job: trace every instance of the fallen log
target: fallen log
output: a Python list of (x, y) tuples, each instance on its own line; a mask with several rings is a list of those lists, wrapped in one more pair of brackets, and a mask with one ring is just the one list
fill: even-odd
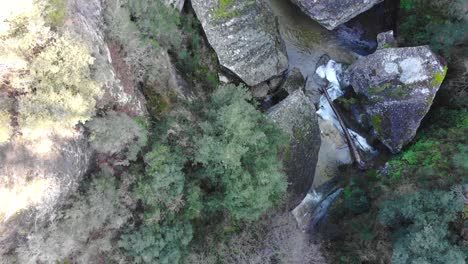
[(357, 148), (353, 140), (351, 135), (348, 130), (338, 110), (334, 105), (333, 102), (330, 97), (326, 88), (320, 88), (320, 92), (322, 92), (325, 96), (330, 105), (338, 120), (343, 131), (348, 145), (350, 149), (352, 155), (360, 170), (364, 170), (366, 169), (366, 165), (362, 158), (361, 157)]

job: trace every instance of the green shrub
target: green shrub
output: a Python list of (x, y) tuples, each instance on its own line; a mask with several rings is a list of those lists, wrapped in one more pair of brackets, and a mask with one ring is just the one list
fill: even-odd
[[(196, 17), (192, 14), (186, 14), (182, 16), (174, 9), (168, 6), (160, 0), (128, 0), (128, 6), (129, 14), (138, 29), (141, 39), (144, 43), (148, 43), (155, 49), (162, 48), (168, 50), (175, 60), (175, 64), (180, 71), (189, 81), (196, 80), (211, 89), (215, 88), (218, 85), (216, 72), (212, 70), (213, 66), (217, 63), (217, 58), (210, 55), (215, 54), (205, 46), (201, 34), (201, 27)], [(121, 23), (128, 30), (128, 23)]]
[(47, 0), (47, 2), (45, 8), (45, 18), (48, 23), (53, 27), (57, 28), (61, 26), (62, 26), (65, 21), (67, 15), (66, 4), (66, 0)]
[(178, 29), (181, 23), (181, 18), (179, 14), (175, 9), (168, 7), (160, 0), (128, 0), (128, 4), (129, 10), (143, 38), (155, 45), (167, 48), (181, 46), (183, 38), (182, 32)]
[(147, 143), (147, 129), (141, 125), (124, 113), (109, 112), (105, 117), (91, 119), (86, 125), (90, 130), (91, 133), (90, 138), (93, 148), (100, 152), (105, 153), (111, 156), (118, 153), (125, 153), (125, 160), (120, 163), (123, 165), (129, 165), (129, 161), (135, 161), (139, 152)]
[(359, 187), (355, 185), (350, 185), (350, 186), (345, 187), (343, 197), (344, 195), (344, 207), (352, 213), (355, 214), (360, 214), (365, 212), (369, 210), (370, 206), (370, 204), (367, 196), (364, 190), (363, 190)]
[(414, 143), (407, 148), (403, 153), (395, 157), (389, 162), (390, 166), (389, 174), (394, 183), (397, 183), (403, 179), (411, 181), (417, 180), (421, 185), (438, 185), (441, 187), (448, 187), (459, 182), (465, 173), (463, 167), (463, 160), (466, 154), (466, 150), (467, 146), (465, 136), (468, 131), (468, 111), (464, 109), (455, 110), (442, 108), (437, 111), (432, 112), (430, 119), (425, 122), (431, 126), (430, 129), (423, 129), (416, 138)]
[(135, 190), (136, 197), (141, 200), (144, 207), (143, 225), (128, 233), (122, 238), (121, 246), (140, 262), (178, 263), (191, 238), (191, 230), (195, 224), (207, 223), (212, 225), (223, 219), (227, 221), (252, 221), (257, 219), (269, 209), (279, 199), (286, 189), (286, 181), (281, 164), (277, 159), (280, 148), (288, 141), (286, 136), (270, 121), (251, 104), (252, 97), (245, 87), (236, 87), (231, 85), (218, 88), (209, 102), (199, 102), (189, 106), (192, 111), (189, 115), (176, 115), (165, 120), (156, 133), (161, 136), (155, 142), (151, 151), (145, 155), (145, 172), (140, 178)]
[(424, 45), (428, 44), (435, 50), (449, 57), (454, 46), (463, 42), (467, 32), (468, 24), (464, 13), (463, 0), (442, 0), (403, 0), (400, 2), (401, 18), (401, 22), (399, 26), (399, 30), (406, 45)]
[(123, 235), (119, 242), (119, 246), (125, 249), (129, 255), (133, 257), (133, 263), (149, 263), (172, 264), (181, 263), (183, 254), (183, 252), (192, 239), (192, 227), (190, 223), (178, 221), (168, 225), (142, 226), (128, 234)]
[(92, 78), (90, 68), (94, 60), (85, 44), (67, 34), (61, 35), (51, 31), (44, 24), (44, 19), (38, 15), (42, 9), (39, 1), (36, 12), (31, 12), (30, 16), (11, 19), (12, 30), (9, 35), (3, 37), (0, 49), (0, 58), (8, 58), (6, 62), (13, 62), (7, 67), (10, 71), (8, 77), (9, 85), (20, 95), (14, 98), (18, 100), (19, 124), (19, 129), (25, 137), (31, 136), (37, 131), (55, 128), (70, 128), (81, 122), (88, 120), (94, 113), (96, 101), (102, 94), (101, 88)]
[(415, 193), (409, 194), (382, 204), (379, 218), (383, 224), (397, 229), (392, 258), (394, 264), (415, 263), (464, 263), (464, 255), (462, 249), (450, 242), (448, 226), (449, 222), (456, 220), (459, 213), (463, 211), (464, 204), (460, 194), (454, 191), (420, 191)]
[(27, 133), (34, 130), (57, 126), (73, 127), (79, 122), (85, 122), (94, 114), (96, 101), (102, 94), (101, 87), (91, 78), (90, 67), (94, 60), (90, 55), (88, 50), (84, 45), (72, 38), (64, 36), (51, 38), (51, 44), (46, 46), (31, 62), (29, 66), (29, 71), (31, 83), (26, 88), (27, 94), (20, 99), (19, 106), (20, 117), (19, 122), (23, 130)]

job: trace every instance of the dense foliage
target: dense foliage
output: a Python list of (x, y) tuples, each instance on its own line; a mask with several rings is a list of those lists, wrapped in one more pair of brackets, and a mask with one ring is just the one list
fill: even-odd
[(460, 44), (466, 39), (466, 35), (468, 31), (468, 20), (464, 10), (464, 0), (401, 0), (400, 4), (401, 16), (400, 20), (399, 31), (406, 45), (424, 45), (428, 44), (435, 50), (442, 53), (447, 57), (449, 57), (455, 45)]
[(194, 231), (198, 225), (205, 223), (213, 224), (220, 220), (229, 221), (251, 221), (256, 220), (279, 199), (286, 188), (286, 180), (282, 172), (282, 165), (277, 159), (279, 150), (287, 140), (279, 130), (249, 103), (252, 99), (246, 88), (231, 86), (218, 87), (208, 103), (196, 103), (191, 106), (191, 113), (179, 114), (166, 120), (166, 128), (157, 133), (162, 136), (154, 143), (151, 151), (145, 155), (145, 173), (141, 177), (135, 191), (138, 198), (142, 201), (144, 208), (143, 224), (123, 237), (120, 243), (137, 262), (179, 263)]
[(196, 80), (212, 90), (217, 86), (217, 76), (213, 70), (217, 61), (215, 55), (208, 52), (200, 33), (200, 24), (194, 15), (190, 13), (182, 16), (174, 9), (166, 6), (161, 0), (119, 0), (108, 4), (106, 18), (110, 26), (109, 35), (125, 47), (127, 54), (127, 59), (133, 70), (141, 71), (133, 73), (137, 81), (144, 82), (146, 86), (150, 86), (157, 82), (163, 72), (169, 69), (159, 67), (155, 58), (160, 57), (160, 50), (167, 50), (174, 59), (176, 66), (188, 81)]
[(119, 113), (111, 111), (105, 117), (97, 117), (86, 123), (86, 125), (90, 131), (90, 139), (92, 147), (101, 153), (105, 153), (110, 156), (121, 155), (125, 155), (124, 160), (119, 163), (121, 165), (129, 165), (129, 161), (136, 161), (139, 151), (146, 145), (148, 140), (146, 122), (141, 122), (137, 119), (133, 119), (124, 113)]
[(397, 233), (393, 248), (393, 252), (392, 263), (396, 264), (415, 263), (464, 263), (465, 257), (461, 248), (450, 241), (448, 226), (449, 222), (455, 221), (464, 207), (464, 203), (460, 193), (453, 191), (418, 191), (384, 203), (380, 212), (380, 221), (385, 225), (395, 228)]
[(392, 157), (381, 169), (364, 172), (349, 171), (345, 174), (352, 176), (345, 189), (343, 197), (333, 209), (332, 222), (338, 224), (344, 233), (334, 238), (333, 253), (338, 263), (361, 263), (365, 261), (372, 263), (380, 261), (396, 263), (463, 263), (464, 249), (458, 247), (459, 231), (453, 229), (454, 223), (463, 223), (467, 217), (462, 215), (463, 207), (462, 193), (452, 191), (460, 188), (460, 184), (467, 184), (466, 176), (468, 153), (468, 144), (466, 136), (468, 129), (468, 111), (464, 109), (448, 109), (442, 108), (431, 112), (428, 119), (424, 121), (415, 141), (400, 154)]
[(93, 60), (87, 47), (71, 35), (65, 34), (60, 34), (50, 30), (44, 23), (42, 15), (44, 11), (42, 3), (38, 1), (32, 12), (11, 20), (9, 31), (3, 37), (0, 49), (0, 58), (7, 63), (6, 67), (8, 71), (8, 80), (2, 82), (7, 83), (18, 104), (18, 110), (19, 116), (18, 120), (20, 129), (24, 136), (32, 136), (35, 132), (47, 129), (60, 127), (71, 128), (79, 122), (87, 121), (94, 113), (96, 99), (100, 97), (102, 93), (100, 86), (92, 79), (90, 70)]

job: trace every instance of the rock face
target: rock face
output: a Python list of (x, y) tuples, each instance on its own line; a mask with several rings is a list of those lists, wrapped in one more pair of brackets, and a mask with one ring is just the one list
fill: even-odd
[(316, 111), (310, 99), (300, 89), (295, 91), (280, 103), (269, 110), (268, 115), (282, 129), (291, 136), (291, 142), (289, 154), (285, 159), (285, 166), (291, 193), (295, 196), (292, 198), (294, 203), (298, 203), (306, 194), (309, 190), (312, 184), (316, 167), (320, 145), (320, 132), (317, 120)]
[(374, 54), (358, 59), (349, 69), (350, 82), (357, 94), (361, 96), (365, 110), (377, 136), (393, 153), (399, 152), (403, 146), (413, 139), (421, 121), (428, 111), (439, 88), (446, 74), (447, 68), (443, 62), (426, 46), (419, 47), (378, 49)]
[(164, 0), (164, 1), (167, 5), (171, 6), (179, 11), (182, 11), (183, 8), (185, 3), (185, 0)]
[(97, 105), (98, 108), (109, 108), (128, 113), (131, 116), (142, 116), (146, 115), (145, 98), (126, 76), (127, 75), (123, 58), (119, 58), (113, 46), (106, 44), (104, 18), (104, 8), (101, 1), (95, 0), (90, 1), (86, 0), (72, 0), (68, 1), (69, 17), (64, 30), (74, 34), (87, 45), (95, 59), (93, 66), (96, 74), (95, 79), (100, 83), (104, 84), (104, 95), (102, 100)]
[(301, 72), (298, 68), (293, 68), (290, 72), (288, 76), (286, 77), (285, 81), (282, 85), (282, 88), (290, 94), (294, 93), (294, 91), (303, 89), (305, 85), (305, 81), (304, 77)]
[(356, 16), (368, 10), (384, 0), (293, 0), (291, 1), (300, 7), (302, 11), (328, 29), (333, 30), (338, 26), (350, 20)]
[(397, 47), (395, 38), (394, 37), (393, 31), (391, 30), (392, 31), (388, 31), (380, 33), (377, 35), (378, 49), (390, 48)]
[(259, 84), (283, 73), (288, 68), (288, 62), (285, 51), (284, 45), (280, 37), (275, 16), (271, 12), (267, 4), (262, 0), (252, 1), (248, 0), (228, 1), (231, 3), (226, 3), (216, 0), (193, 0), (192, 5), (201, 23), (209, 42), (217, 54), (221, 65), (235, 74), (249, 86), (254, 86)]
[(62, 205), (68, 196), (76, 191), (80, 182), (90, 166), (90, 160), (92, 153), (86, 138), (78, 134), (71, 133), (65, 137), (59, 135), (42, 137), (28, 142), (19, 142), (13, 141), (0, 147), (0, 255), (7, 252), (26, 236), (35, 225), (40, 225), (58, 206)]

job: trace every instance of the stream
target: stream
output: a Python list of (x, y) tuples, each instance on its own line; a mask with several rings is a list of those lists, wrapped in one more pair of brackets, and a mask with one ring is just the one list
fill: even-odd
[[(333, 31), (329, 31), (308, 17), (297, 7), (289, 1), (279, 0), (270, 0), (271, 6), (274, 13), (278, 18), (280, 32), (285, 43), (289, 62), (289, 69), (298, 68), (306, 79), (305, 93), (313, 99), (317, 110), (318, 120), (321, 133), (321, 145), (312, 188), (299, 206), (292, 212), (302, 229), (307, 229), (311, 222), (316, 223), (325, 215), (333, 200), (337, 198), (341, 191), (337, 190), (335, 185), (330, 183), (339, 173), (338, 166), (352, 163), (352, 157), (341, 127), (335, 115), (325, 97), (321, 95), (318, 89), (321, 85), (317, 83), (320, 79), (328, 83), (327, 90), (333, 100), (343, 95), (343, 88), (348, 85), (341, 77), (343, 68), (352, 63), (361, 56), (369, 54), (375, 51), (377, 43), (375, 38), (384, 28), (381, 19), (383, 10), (382, 4), (342, 25)], [(378, 152), (368, 144), (365, 138), (353, 130), (349, 130), (361, 152), (375, 156)], [(320, 59), (326, 54), (330, 59), (324, 62)]]

